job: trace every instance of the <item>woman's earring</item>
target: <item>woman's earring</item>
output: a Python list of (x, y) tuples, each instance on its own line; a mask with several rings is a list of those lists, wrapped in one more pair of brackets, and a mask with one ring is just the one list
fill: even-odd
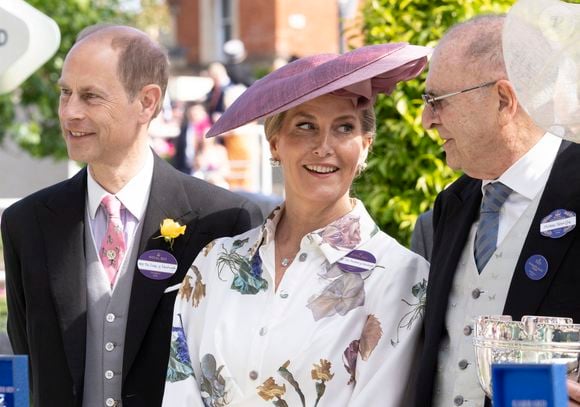
[(358, 164), (358, 172), (359, 174), (363, 172), (367, 167), (367, 163), (365, 162), (363, 162)]
[(269, 160), (271, 167), (275, 168), (276, 167), (280, 167), (280, 161), (274, 158), (270, 158)]

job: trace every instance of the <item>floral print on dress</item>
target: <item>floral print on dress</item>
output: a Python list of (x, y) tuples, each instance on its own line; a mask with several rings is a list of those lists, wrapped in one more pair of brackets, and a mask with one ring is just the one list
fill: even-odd
[(326, 389), (326, 382), (330, 381), (335, 375), (330, 373), (331, 364), (328, 360), (320, 359), (320, 365), (314, 365), (314, 369), (310, 372), (313, 380), (317, 380), (316, 384), (316, 388), (317, 398), (314, 407), (316, 407), (324, 394)]
[[(170, 347), (170, 353), (167, 372), (167, 382), (175, 382), (185, 380), (191, 376), (195, 377), (191, 362), (190, 356), (188, 350), (185, 333), (182, 326), (172, 328), (171, 342)], [(181, 320), (181, 315), (178, 316)]]
[(215, 240), (207, 244), (203, 249), (203, 254), (206, 258), (208, 255), (211, 251), (215, 245)]
[(273, 377), (269, 377), (264, 383), (257, 388), (259, 396), (266, 401), (269, 401), (275, 398), (276, 400), (273, 401), (273, 404), (278, 407), (287, 407), (288, 405), (285, 400), (282, 399), (286, 391), (285, 385), (279, 386), (275, 381)]
[(343, 353), (343, 363), (346, 370), (350, 375), (349, 382), (348, 380), (347, 385), (354, 384), (356, 383), (356, 367), (360, 343), (360, 339), (352, 341)]
[(361, 217), (349, 214), (333, 222), (317, 233), (322, 239), (322, 243), (326, 243), (336, 249), (352, 249), (359, 245), (361, 241), (360, 226), (360, 218)]
[(222, 244), (222, 251), (217, 260), (218, 276), (222, 279), (221, 275), (225, 266), (230, 269), (234, 276), (230, 288), (243, 294), (248, 294), (255, 295), (261, 290), (266, 291), (268, 287), (268, 282), (262, 278), (262, 273), (261, 260), (257, 251), (253, 256), (249, 258), (238, 253), (237, 250), (241, 248), (248, 243), (248, 238), (241, 240), (235, 240), (228, 251)]
[[(365, 301), (365, 290), (364, 281), (377, 266), (362, 273), (353, 273), (341, 270), (337, 263), (329, 264), (327, 260), (318, 274), (321, 278), (331, 281), (320, 294), (311, 296), (306, 305), (311, 311), (315, 321), (338, 314), (343, 316), (352, 310), (363, 305)], [(351, 250), (360, 245), (361, 238), (360, 215), (347, 214), (314, 234), (321, 238), (320, 244), (327, 244), (336, 250), (340, 250), (344, 258), (344, 250)]]
[(427, 279), (422, 279), (422, 281), (414, 285), (411, 290), (412, 295), (418, 300), (412, 304), (404, 299), (400, 299), (412, 309), (403, 316), (399, 322), (397, 329), (397, 336), (395, 340), (391, 339), (392, 346), (396, 346), (399, 342), (399, 335), (400, 329), (407, 328), (405, 329), (410, 330), (415, 321), (423, 319), (426, 301), (427, 283)]
[[(189, 270), (177, 296), (174, 311), (174, 326), (180, 326), (179, 316), (183, 317), (183, 328), (187, 349), (174, 342), (170, 369), (183, 377), (193, 370), (185, 380), (173, 382), (167, 379), (162, 407), (188, 407), (193, 402), (201, 405), (229, 407), (233, 405), (295, 407), (405, 405), (404, 393), (421, 325), (418, 320), (406, 325), (421, 314), (413, 314), (421, 296), (421, 281), (428, 276), (428, 265), (378, 229), (363, 205), (359, 201), (349, 216), (351, 220), (359, 217), (360, 243), (356, 244), (357, 227), (333, 235), (330, 231), (350, 223), (343, 220), (324, 232), (322, 228), (307, 234), (301, 242), (302, 261), (296, 262), (285, 276), (279, 294), (273, 290), (274, 262), (267, 260), (275, 257), (275, 233), (283, 208), (262, 226), (232, 238), (219, 238), (192, 262), (198, 268)], [(341, 266), (353, 250), (365, 251), (375, 256), (376, 264), (353, 271)], [(251, 380), (247, 369), (259, 369), (259, 380)], [(265, 327), (267, 341), (256, 336)], [(179, 333), (175, 332), (173, 338), (176, 343)], [(390, 340), (400, 343), (393, 347)], [(175, 364), (185, 371), (180, 373)], [(262, 286), (262, 277), (268, 284)], [(253, 363), (262, 360), (267, 363)]]
[(359, 352), (361, 356), (362, 360), (367, 361), (370, 357), (382, 336), (383, 333), (380, 321), (378, 320), (374, 314), (369, 314), (362, 333), (360, 340), (360, 345)]
[(350, 375), (350, 378), (347, 385), (354, 384), (356, 383), (356, 377), (355, 377), (358, 354), (360, 354), (362, 360), (367, 361), (378, 344), (381, 338), (383, 333), (380, 322), (374, 314), (369, 314), (361, 335), (360, 339), (353, 340), (345, 350), (343, 354), (343, 359), (344, 367)]
[(203, 356), (201, 363), (201, 370), (202, 376), (200, 382), (201, 395), (206, 406), (215, 407), (224, 407), (229, 403), (226, 379), (221, 374), (224, 365), (217, 367), (217, 363), (215, 357), (209, 353)]
[(195, 274), (196, 280), (194, 286), (191, 286), (192, 275), (187, 274), (185, 277), (179, 290), (178, 296), (179, 294), (181, 299), (185, 299), (188, 303), (192, 299), (192, 305), (194, 308), (198, 306), (201, 300), (205, 297), (206, 291), (206, 287), (203, 282), (201, 274), (198, 268), (194, 264), (189, 269)]
[(357, 273), (342, 273), (342, 275), (334, 280), (326, 286), (320, 295), (314, 296), (309, 299), (307, 306), (312, 312), (315, 321), (338, 314), (344, 316), (350, 311), (360, 306), (364, 305), (365, 299), (364, 281), (361, 275)]
[(290, 383), (298, 395), (300, 399), (303, 407), (305, 405), (305, 397), (293, 375), (288, 369), (289, 365), (290, 365), (290, 361), (288, 360), (278, 369), (278, 373), (287, 381)]
[[(317, 398), (314, 403), (314, 407), (316, 407), (326, 391), (326, 382), (330, 381), (335, 376), (331, 371), (331, 362), (325, 359), (320, 359), (320, 364), (313, 364), (313, 368), (311, 371), (311, 377), (315, 382), (315, 386)], [(272, 402), (276, 406), (288, 406), (287, 402), (282, 398), (286, 392), (286, 387), (283, 383), (282, 387), (276, 383), (273, 377), (269, 377), (263, 384), (257, 387), (258, 395), (267, 402), (275, 398), (277, 399)], [(294, 376), (289, 369), (290, 361), (288, 360), (278, 369), (278, 373), (282, 376), (283, 379), (289, 382), (299, 396), (303, 407), (306, 407), (306, 400), (298, 382), (295, 380)]]

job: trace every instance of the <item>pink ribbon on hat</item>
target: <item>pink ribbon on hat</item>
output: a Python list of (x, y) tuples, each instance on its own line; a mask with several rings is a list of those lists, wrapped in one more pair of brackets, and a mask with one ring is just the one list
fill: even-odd
[(360, 109), (364, 109), (374, 104), (377, 94), (381, 93), (390, 94), (396, 86), (397, 82), (394, 78), (405, 77), (413, 77), (419, 74), (422, 70), (424, 66), (421, 62), (416, 64), (400, 67), (384, 74), (378, 75), (372, 78), (361, 81), (332, 92), (330, 93), (336, 96), (350, 98), (355, 108)]

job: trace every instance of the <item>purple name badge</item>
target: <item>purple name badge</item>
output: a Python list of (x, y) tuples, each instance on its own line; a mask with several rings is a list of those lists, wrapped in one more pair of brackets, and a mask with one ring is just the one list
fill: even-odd
[(337, 263), (339, 268), (343, 271), (347, 272), (356, 273), (360, 273), (368, 271), (372, 269), (376, 266), (376, 258), (370, 253), (366, 251), (360, 250), (354, 250), (350, 252)]
[(141, 273), (148, 278), (155, 280), (164, 280), (169, 278), (174, 274), (178, 267), (176, 258), (169, 252), (162, 250), (151, 250), (143, 253), (138, 259), (137, 266)]
[(541, 255), (531, 255), (527, 260), (524, 266), (525, 274), (532, 280), (536, 281), (541, 279), (545, 277), (547, 273), (549, 268), (547, 259)]
[(563, 209), (556, 209), (541, 220), (540, 229), (541, 235), (547, 237), (556, 239), (562, 237), (575, 228), (576, 224), (576, 216), (575, 212), (570, 211)]

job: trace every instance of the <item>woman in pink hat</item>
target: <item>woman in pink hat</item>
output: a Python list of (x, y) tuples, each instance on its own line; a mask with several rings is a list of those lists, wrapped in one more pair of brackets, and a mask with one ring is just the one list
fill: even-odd
[(208, 133), (213, 136), (265, 117), (265, 133), (271, 148), (272, 164), (283, 168), (286, 200), (260, 227), (241, 235), (212, 242), (197, 257), (178, 291), (174, 312), (171, 349), (164, 399), (164, 406), (406, 406), (405, 393), (419, 339), (429, 264), (380, 231), (360, 201), (349, 196), (353, 179), (362, 171), (375, 133), (374, 97), (378, 93), (390, 93), (397, 82), (415, 77), (424, 68), (429, 49), (400, 43), (364, 47), (343, 55), (320, 55), (300, 59), (279, 69), (251, 86), (225, 113)]

